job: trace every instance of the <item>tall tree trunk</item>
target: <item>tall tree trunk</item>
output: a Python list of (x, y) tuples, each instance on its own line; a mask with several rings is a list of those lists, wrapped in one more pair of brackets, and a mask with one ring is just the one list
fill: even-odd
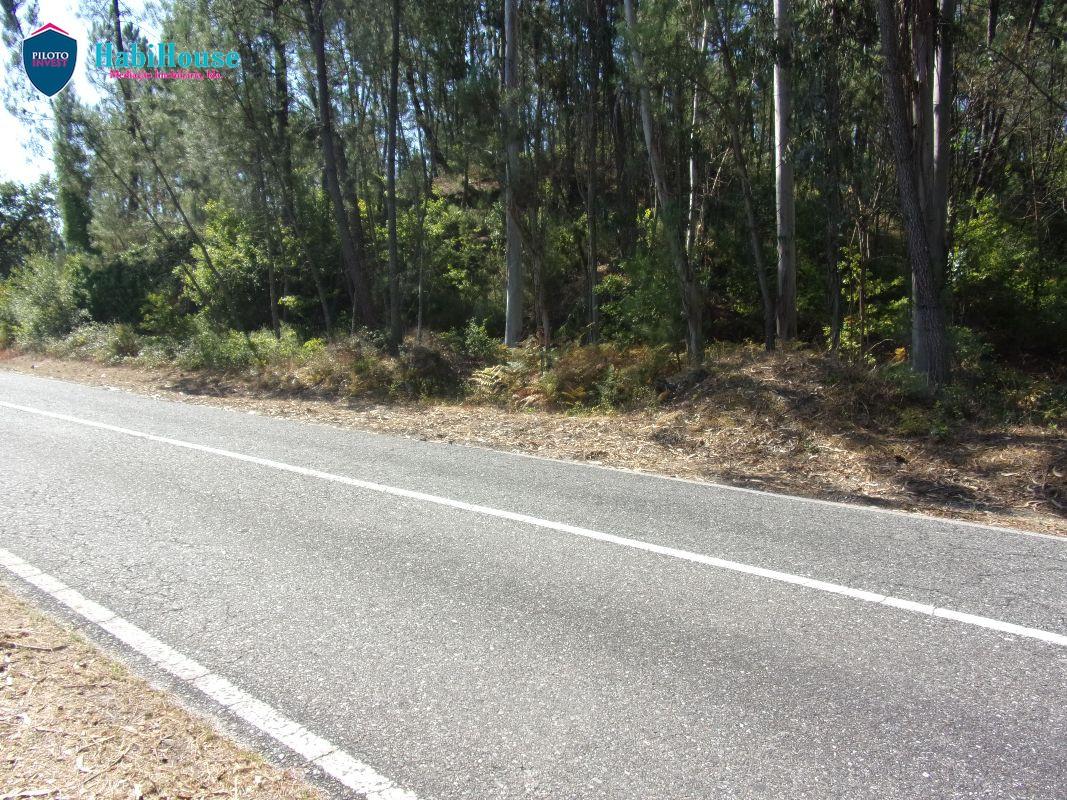
[(718, 10), (713, 4), (708, 13), (720, 52), (727, 81), (729, 99), (721, 104), (727, 122), (731, 148), (737, 165), (742, 191), (742, 200), (753, 265), (761, 298), (764, 327), (764, 343), (766, 351), (771, 351), (775, 348), (776, 310), (763, 260), (758, 220), (755, 209), (755, 201), (741, 134), (739, 99), (739, 82), (724, 24), (718, 15)]
[(755, 209), (755, 202), (738, 124), (734, 118), (730, 126), (731, 145), (738, 168), (742, 191), (742, 201), (752, 258), (762, 305), (764, 325), (764, 346), (767, 351), (773, 351), (775, 347), (776, 320), (775, 307), (763, 259), (758, 220)]
[(936, 289), (941, 296), (945, 291), (949, 239), (948, 234), (948, 210), (951, 168), (951, 139), (954, 80), (952, 37), (956, 4), (956, 0), (940, 0), (937, 18), (937, 41), (935, 56), (932, 93), (933, 97), (933, 112), (932, 175), (930, 201), (931, 239), (935, 244), (931, 251)]
[[(694, 88), (690, 119), (691, 127), (689, 139), (689, 187), (688, 220), (686, 243), (687, 258), (693, 263), (696, 256), (695, 251), (701, 235), (700, 226), (701, 213), (704, 197), (701, 187), (702, 168), (707, 160), (701, 151), (699, 137), (699, 131), (704, 119), (705, 102), (702, 89), (704, 82), (698, 79)], [(710, 23), (705, 19), (702, 27), (699, 44), (700, 64), (703, 65), (707, 54)]]
[[(296, 193), (292, 149), (292, 139), (289, 131), (290, 99), (288, 80), (288, 59), (284, 42), (275, 29), (271, 34), (274, 57), (274, 94), (275, 134), (278, 145), (275, 156), (282, 192), (282, 219), (285, 226), (297, 240), (301, 256), (314, 284), (322, 312), (325, 334), (330, 337), (332, 329), (332, 317), (326, 293), (318, 267), (308, 256), (302, 232), (298, 230), (298, 218), (296, 208)], [(272, 19), (274, 26), (278, 27), (278, 3), (272, 6)]]
[(261, 234), (267, 245), (268, 289), (268, 301), (272, 332), (277, 340), (281, 336), (278, 302), (278, 294), (277, 265), (281, 258), (281, 246), (271, 216), (266, 176), (264, 169), (265, 156), (259, 139), (255, 137), (252, 141), (252, 158), (249, 168), (254, 179), (255, 187), (253, 202), (261, 229)]
[(825, 62), (825, 103), (827, 134), (827, 170), (825, 188), (826, 225), (825, 230), (825, 249), (827, 293), (830, 316), (830, 351), (835, 352), (839, 349), (842, 323), (842, 292), (840, 271), (841, 219), (843, 213), (842, 190), (842, 155), (840, 68), (839, 53), (842, 46), (842, 11), (838, 0), (829, 0), (831, 35), (828, 52)]
[[(117, 80), (123, 99), (123, 106), (127, 121), (127, 133), (131, 139), (135, 139), (136, 135), (134, 113), (132, 106), (132, 93), (129, 83), (125, 80)], [(128, 181), (131, 188), (127, 195), (127, 210), (134, 213), (139, 207), (139, 196), (141, 177), (136, 165), (131, 165)], [(112, 11), (115, 25), (114, 38), (117, 51), (122, 52), (124, 48), (122, 29), (121, 12), (119, 0), (112, 0)]]
[(316, 88), (320, 133), (319, 138), (323, 153), (325, 179), (340, 243), (343, 262), (352, 287), (354, 306), (364, 324), (371, 327), (375, 324), (375, 316), (365, 269), (358, 256), (344, 203), (338, 169), (336, 134), (333, 125), (329, 83), (325, 50), (325, 33), (322, 15), (322, 0), (303, 0), (311, 45), (314, 53)]
[(587, 324), (586, 341), (591, 344), (599, 343), (599, 313), (597, 292), (599, 247), (598, 242), (597, 150), (599, 131), (598, 116), (601, 112), (600, 103), (600, 50), (597, 44), (601, 34), (601, 22), (597, 0), (586, 0), (587, 36), (585, 53), (589, 66), (588, 92), (586, 114), (586, 191), (585, 195), (587, 234), (586, 289)]
[(782, 341), (791, 341), (797, 336), (795, 215), (791, 131), (791, 117), (792, 99), (791, 88), (792, 28), (790, 0), (774, 0), (776, 47), (774, 74), (775, 157), (776, 165), (776, 217), (778, 257), (777, 332)]
[(523, 270), (520, 222), (515, 186), (518, 179), (521, 136), (518, 108), (518, 93), (519, 81), (517, 57), (518, 51), (518, 0), (504, 0), (504, 83), (503, 122), (506, 156), (506, 175), (504, 196), (506, 236), (506, 263), (507, 275), (504, 343), (508, 347), (517, 347), (522, 337)]
[(624, 7), (626, 21), (630, 38), (630, 53), (639, 86), (639, 107), (644, 137), (657, 198), (662, 210), (668, 244), (681, 292), (682, 305), (687, 327), (686, 345), (690, 367), (699, 367), (703, 364), (702, 293), (685, 250), (686, 237), (680, 211), (667, 183), (666, 170), (652, 116), (651, 99), (643, 58), (637, 40), (637, 26), (634, 0), (625, 0)]
[(396, 158), (399, 105), (398, 95), (399, 69), (399, 47), (401, 4), (400, 0), (392, 0), (392, 43), (388, 109), (387, 175), (386, 197), (387, 201), (389, 265), (389, 348), (392, 353), (398, 353), (402, 337), (400, 298), (400, 285), (397, 238), (396, 177)]
[[(914, 368), (925, 376), (929, 385), (935, 387), (945, 382), (950, 374), (945, 318), (935, 280), (918, 172), (922, 161), (918, 146), (924, 139), (921, 125), (915, 125), (919, 138), (912, 137), (913, 121), (908, 112), (909, 107), (904, 84), (905, 76), (913, 74), (911, 69), (905, 71), (900, 52), (899, 36), (900, 24), (896, 13), (895, 0), (877, 0), (876, 5), (883, 58), (882, 67), (886, 107), (895, 161), (902, 216), (912, 276), (913, 298), (912, 309), (913, 323), (912, 360)], [(923, 52), (919, 47), (915, 60), (921, 63)], [(916, 15), (921, 22), (922, 11)]]

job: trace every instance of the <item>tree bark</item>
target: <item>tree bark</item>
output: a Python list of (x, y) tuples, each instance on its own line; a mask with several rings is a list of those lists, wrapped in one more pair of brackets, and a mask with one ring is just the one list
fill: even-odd
[(365, 269), (358, 256), (344, 203), (338, 170), (338, 163), (325, 50), (325, 34), (322, 15), (322, 0), (303, 0), (311, 45), (314, 53), (316, 89), (320, 130), (319, 138), (323, 153), (325, 178), (342, 252), (342, 259), (352, 286), (354, 305), (363, 323), (368, 326), (373, 326), (376, 319)]
[(521, 235), (519, 213), (515, 190), (515, 185), (518, 179), (521, 136), (518, 108), (518, 0), (504, 0), (504, 83), (503, 122), (506, 156), (506, 174), (504, 195), (506, 238), (506, 269), (507, 273), (504, 344), (508, 347), (516, 347), (521, 342), (522, 334), (523, 273)]
[[(701, 188), (702, 166), (707, 162), (700, 150), (699, 129), (704, 119), (705, 102), (702, 90), (703, 82), (698, 79), (694, 88), (690, 119), (691, 125), (689, 140), (689, 187), (688, 220), (686, 242), (687, 256), (692, 263), (696, 256), (695, 250), (699, 242), (701, 233), (700, 228), (701, 210), (704, 198)], [(705, 19), (701, 32), (699, 45), (700, 63), (703, 64), (707, 53), (709, 33), (709, 22)]]
[[(318, 268), (307, 255), (303, 237), (297, 229), (296, 193), (292, 149), (292, 139), (289, 131), (290, 99), (288, 80), (288, 59), (285, 46), (277, 31), (272, 31), (271, 36), (274, 53), (274, 94), (275, 134), (278, 146), (274, 157), (282, 190), (282, 213), (283, 223), (298, 240), (301, 254), (315, 287), (323, 316), (324, 328), (327, 338), (332, 334), (332, 317), (324, 286)], [(278, 4), (272, 6), (272, 21), (276, 27), (278, 23)]]
[(387, 161), (387, 182), (386, 191), (388, 223), (389, 277), (389, 349), (394, 354), (398, 353), (403, 333), (400, 312), (400, 286), (397, 237), (396, 178), (396, 158), (399, 105), (398, 91), (399, 73), (399, 47), (401, 0), (392, 0), (392, 42), (389, 91)]
[(434, 127), (420, 98), (415, 80), (414, 69), (412, 63), (406, 63), (405, 76), (416, 121), (423, 135), (426, 145), (429, 149), (431, 170), (433, 175), (437, 174), (439, 169), (447, 171), (449, 167), (447, 161), (440, 148), (439, 141)]
[(791, 117), (792, 99), (791, 91), (792, 31), (790, 0), (774, 0), (776, 51), (774, 74), (775, 161), (776, 169), (776, 211), (778, 258), (777, 331), (783, 342), (795, 339), (797, 334), (795, 216), (791, 131)]
[[(945, 319), (935, 281), (918, 172), (922, 160), (918, 145), (924, 138), (921, 126), (916, 126), (919, 136), (918, 143), (912, 134), (913, 121), (909, 116), (904, 84), (905, 72), (898, 39), (900, 26), (895, 7), (895, 0), (877, 0), (876, 5), (883, 58), (882, 67), (886, 107), (896, 167), (896, 172), (904, 230), (911, 268), (913, 295), (912, 311), (913, 321), (912, 361), (914, 369), (923, 375), (932, 388), (942, 384), (949, 378), (949, 361)], [(920, 47), (916, 61), (924, 57)]]
[(840, 270), (841, 221), (843, 210), (841, 185), (842, 179), (841, 97), (838, 53), (842, 43), (841, 31), (842, 19), (841, 8), (836, 0), (830, 0), (831, 39), (825, 65), (825, 102), (827, 133), (827, 161), (828, 165), (825, 187), (826, 224), (825, 231), (825, 249), (827, 292), (830, 317), (830, 351), (835, 352), (839, 349), (842, 323), (842, 292)]
[(932, 173), (930, 202), (931, 240), (936, 243), (931, 252), (935, 281), (935, 287), (940, 295), (944, 292), (947, 273), (948, 242), (948, 212), (951, 166), (952, 107), (954, 94), (954, 77), (952, 37), (956, 4), (956, 0), (940, 0), (937, 18), (937, 31), (932, 93), (933, 116)]
[(586, 291), (587, 321), (586, 342), (593, 345), (599, 342), (599, 311), (597, 294), (599, 249), (598, 244), (597, 159), (599, 131), (598, 116), (600, 112), (600, 49), (596, 46), (601, 34), (601, 21), (596, 0), (586, 0), (587, 28), (586, 56), (589, 66), (588, 92), (586, 114), (586, 192), (585, 197), (587, 232)]

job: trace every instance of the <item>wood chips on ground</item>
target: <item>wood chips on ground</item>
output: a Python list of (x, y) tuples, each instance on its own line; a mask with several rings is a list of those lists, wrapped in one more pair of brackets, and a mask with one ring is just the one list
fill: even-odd
[(13, 354), (0, 358), (0, 368), (184, 401), (234, 408), (269, 416), (294, 418), (421, 439), (474, 445), (836, 501), (873, 505), (1047, 533), (1067, 535), (1067, 437), (1054, 429), (1028, 426), (965, 430), (950, 441), (898, 436), (848, 421), (839, 414), (841, 398), (831, 398), (813, 374), (815, 361), (800, 354), (783, 353), (740, 363), (709, 377), (689, 399), (641, 411), (579, 414), (541, 410), (516, 411), (487, 405), (447, 403), (388, 403), (324, 396), (302, 389), (287, 392), (257, 384), (253, 379), (159, 368), (110, 365)]
[(218, 733), (206, 721), (188, 712), (163, 692), (153, 689), (69, 628), (52, 621), (0, 586), (0, 799), (46, 798), (273, 798), (285, 800), (322, 798), (322, 794), (288, 771), (278, 769)]

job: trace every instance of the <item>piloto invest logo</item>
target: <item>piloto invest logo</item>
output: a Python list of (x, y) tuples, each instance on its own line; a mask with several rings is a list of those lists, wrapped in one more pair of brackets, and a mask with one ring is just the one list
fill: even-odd
[(52, 23), (48, 23), (35, 31), (22, 42), (22, 61), (28, 77), (33, 86), (48, 97), (52, 97), (59, 93), (69, 82), (73, 76), (77, 58), (78, 42), (65, 31)]

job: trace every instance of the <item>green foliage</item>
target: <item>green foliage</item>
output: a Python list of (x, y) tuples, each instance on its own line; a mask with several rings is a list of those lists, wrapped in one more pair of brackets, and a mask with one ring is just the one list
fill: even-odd
[[(499, 82), (499, 5), (437, 0), (406, 7), (402, 143), (397, 183), (401, 324), (421, 335), (395, 358), (384, 351), (381, 330), (360, 330), (354, 311), (366, 298), (382, 328), (390, 307), (383, 154), (387, 51), (376, 7), (342, 2), (324, 10), (332, 46), (323, 56), (330, 115), (306, 101), (316, 64), (303, 14), (242, 2), (219, 16), (193, 0), (174, 0), (160, 6), (158, 23), (169, 37), (195, 46), (238, 47), (246, 57), (228, 81), (109, 83), (101, 103), (81, 108), (67, 91), (54, 103), (57, 186), (0, 184), (0, 279), (17, 272), (0, 290), (0, 341), (32, 341), (107, 360), (128, 359), (251, 373), (273, 386), (391, 398), (468, 395), (509, 405), (582, 409), (649, 404), (674, 370), (685, 326), (665, 231), (696, 192), (699, 226), (687, 252), (704, 294), (704, 335), (729, 343), (760, 341), (763, 311), (754, 270), (753, 238), (774, 285), (773, 18), (768, 4), (723, 4), (705, 48), (700, 5), (646, 0), (629, 27), (611, 3), (590, 15), (557, 1), (524, 5), (517, 91), (505, 97)], [(1052, 420), (1063, 410), (1058, 377), (1043, 383), (996, 360), (1049, 364), (1067, 340), (1067, 227), (1061, 201), (1067, 181), (1067, 134), (1062, 113), (1033, 87), (1055, 85), (1066, 64), (1053, 3), (1000, 17), (998, 45), (1032, 80), (1004, 81), (986, 45), (982, 9), (961, 9), (957, 19), (951, 217), (954, 248), (943, 296), (958, 330), (956, 383), (931, 397), (908, 368), (910, 280), (880, 86), (877, 25), (860, 5), (846, 2), (832, 13), (813, 5), (794, 8), (793, 108), (800, 334), (810, 344), (828, 336), (827, 259), (842, 250), (841, 402), (900, 403), (890, 417), (908, 435), (947, 435), (958, 421), (982, 414)], [(514, 189), (525, 273), (525, 334), (549, 328), (551, 341), (505, 352), (498, 343), (504, 326), (504, 180)], [(655, 189), (638, 104), (638, 84), (647, 84), (668, 201)], [(526, 143), (515, 175), (504, 167), (502, 99), (516, 102)], [(341, 207), (327, 193), (322, 131), (332, 124)], [(599, 347), (578, 346), (593, 339), (587, 294), (590, 271), (598, 278)], [(70, 259), (53, 275), (29, 256), (56, 261), (60, 217)], [(365, 270), (371, 297), (354, 299), (353, 269)], [(111, 6), (86, 8), (95, 26), (110, 25)], [(341, 256), (341, 232), (353, 234), (356, 264)], [(645, 56), (640, 76), (629, 55), (635, 43)], [(284, 331), (280, 342), (265, 330), (278, 319)], [(101, 326), (85, 329), (79, 305)]]
[(87, 319), (89, 315), (77, 304), (78, 289), (71, 259), (41, 255), (32, 257), (13, 271), (7, 283), (0, 315), (11, 327), (15, 341), (22, 345), (32, 345), (65, 335)]
[(619, 271), (605, 276), (598, 286), (601, 314), (601, 333), (604, 338), (624, 344), (640, 343), (657, 344), (676, 341), (681, 336), (683, 324), (678, 307), (676, 279), (672, 271), (666, 249), (661, 240), (656, 219), (652, 211), (648, 209), (643, 218), (641, 245), (633, 255), (621, 261)]
[[(854, 298), (851, 311), (842, 316), (839, 352), (845, 358), (853, 362), (873, 366), (900, 347), (910, 345), (910, 307), (906, 280), (898, 269), (886, 270), (880, 262), (866, 263), (854, 245), (844, 249), (839, 267), (842, 279), (847, 286), (853, 287)], [(827, 324), (822, 331), (824, 340), (829, 341), (832, 332)], [(863, 304), (861, 315), (859, 297), (862, 290)]]
[(145, 342), (132, 327), (124, 324), (110, 324), (90, 322), (79, 326), (63, 337), (51, 339), (38, 344), (40, 348), (53, 355), (64, 357), (77, 358), (109, 363), (133, 359), (140, 355)]
[(1003, 351), (1014, 352), (1025, 351), (1055, 354), (1067, 339), (1067, 273), (1060, 255), (1046, 252), (1034, 235), (1032, 227), (1006, 215), (990, 196), (972, 201), (969, 214), (958, 224), (952, 264), (952, 277), (957, 315), (962, 322), (982, 331)]
[(624, 350), (611, 345), (570, 346), (561, 351), (541, 380), (548, 402), (561, 406), (595, 406), (609, 408), (648, 405), (654, 402), (656, 395), (655, 384), (664, 378), (675, 368), (669, 349), (665, 346), (654, 347), (642, 346)]
[(484, 322), (471, 319), (461, 331), (453, 331), (442, 336), (442, 340), (460, 355), (473, 362), (483, 364), (499, 362), (506, 354), (506, 350), (499, 339), (489, 333)]
[[(442, 197), (428, 201), (423, 226), (421, 252), (426, 324), (438, 330), (460, 329), (473, 319), (500, 318), (500, 311), (496, 299), (500, 294), (496, 261), (500, 257), (499, 220), (485, 209), (464, 208)], [(398, 219), (398, 233), (407, 252), (414, 254), (419, 234), (416, 210), (412, 209)]]
[(69, 251), (86, 251), (90, 249), (90, 227), (92, 212), (90, 205), (91, 183), (89, 172), (89, 158), (79, 133), (78, 118), (80, 109), (70, 87), (57, 96), (53, 103), (55, 122), (55, 130), (53, 138), (53, 157), (57, 180), (57, 203), (63, 227), (64, 243)]
[(181, 300), (161, 292), (149, 292), (141, 309), (141, 329), (148, 334), (176, 341), (185, 341), (192, 335), (194, 326), (194, 316), (183, 312)]
[(57, 251), (58, 242), (55, 231), (53, 186), (45, 178), (37, 183), (25, 186), (7, 181), (0, 182), (0, 280), (6, 277), (32, 254), (52, 255)]
[(181, 305), (178, 280), (175, 274), (190, 263), (189, 239), (181, 236), (164, 238), (157, 236), (145, 242), (111, 255), (81, 255), (76, 259), (79, 283), (82, 289), (85, 306), (94, 320), (104, 322), (119, 322), (132, 325), (144, 322), (150, 332), (167, 333), (172, 331), (154, 329), (155, 322), (145, 319), (145, 312), (156, 313), (164, 297), (173, 299), (167, 301), (176, 307)]
[(301, 344), (295, 331), (287, 326), (283, 327), (280, 338), (276, 338), (270, 330), (260, 330), (247, 334), (214, 327), (205, 316), (199, 315), (193, 319), (190, 338), (180, 347), (177, 356), (178, 365), (186, 369), (209, 369), (227, 372), (240, 372), (261, 366), (296, 359), (301, 351)]
[(264, 322), (265, 304), (257, 311), (257, 299), (264, 297), (265, 276), (268, 259), (261, 240), (254, 231), (249, 217), (218, 201), (210, 201), (205, 205), (204, 212), (206, 219), (202, 236), (210, 262), (197, 247), (193, 249), (193, 268), (182, 273), (183, 294), (218, 323), (229, 326), (251, 327)]
[(483, 402), (524, 407), (541, 406), (564, 408), (594, 407), (611, 408), (647, 406), (656, 401), (656, 385), (679, 367), (668, 347), (639, 346), (627, 348), (605, 345), (572, 345), (546, 353), (533, 346), (525, 346), (515, 353), (519, 358), (475, 371), (468, 382), (470, 398)]

